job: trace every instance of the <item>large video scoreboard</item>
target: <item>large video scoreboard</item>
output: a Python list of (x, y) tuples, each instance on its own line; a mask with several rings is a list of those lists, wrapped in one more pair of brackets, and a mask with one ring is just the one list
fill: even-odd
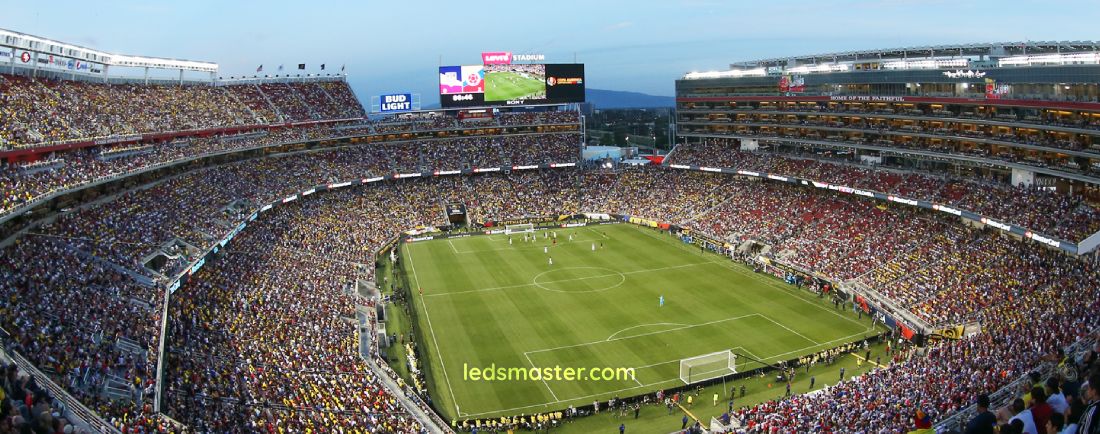
[(557, 64), (513, 63), (511, 53), (483, 53), (483, 65), (444, 66), (439, 68), (440, 101), (443, 108), (569, 103), (583, 102), (585, 98), (584, 64)]

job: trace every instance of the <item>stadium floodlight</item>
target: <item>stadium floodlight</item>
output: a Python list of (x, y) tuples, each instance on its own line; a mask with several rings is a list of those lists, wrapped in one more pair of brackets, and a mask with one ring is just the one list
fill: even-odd
[(704, 355), (691, 357), (680, 360), (680, 379), (686, 384), (691, 384), (737, 373), (736, 366), (736, 355), (730, 350), (726, 350)]
[(528, 223), (526, 224), (506, 225), (505, 234), (510, 235), (514, 233), (534, 233), (534, 228), (533, 224)]

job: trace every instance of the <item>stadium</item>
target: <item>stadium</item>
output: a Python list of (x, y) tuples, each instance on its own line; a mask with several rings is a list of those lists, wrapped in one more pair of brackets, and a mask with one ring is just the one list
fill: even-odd
[(356, 95), (345, 72), (263, 73), (225, 77), (216, 62), (118, 54), (10, 30), (0, 30), (0, 250), (0, 335), (4, 375), (0, 433), (293, 433), (622, 432), (641, 433), (963, 433), (994, 411), (1002, 433), (1013, 432), (1023, 414), (1042, 429), (1059, 417), (1089, 433), (1100, 429), (1100, 284), (1100, 42), (1011, 42), (880, 49), (741, 61), (722, 71), (688, 73), (675, 80), (675, 141), (669, 152), (627, 162), (612, 158), (585, 159), (584, 64), (523, 63), (543, 56), (483, 53), (484, 65), (439, 66), (440, 109), (421, 109), (419, 94)]

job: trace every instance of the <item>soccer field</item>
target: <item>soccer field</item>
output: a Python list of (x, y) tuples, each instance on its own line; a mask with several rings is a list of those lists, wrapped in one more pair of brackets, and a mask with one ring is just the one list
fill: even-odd
[[(814, 295), (721, 258), (652, 229), (622, 224), (557, 229), (558, 243), (554, 245), (539, 231), (537, 243), (524, 243), (522, 235), (493, 235), (420, 242), (402, 245), (403, 271), (413, 290), (422, 357), (434, 401), (447, 418), (485, 418), (537, 413), (584, 405), (616, 396), (627, 397), (682, 385), (679, 375), (680, 359), (729, 349), (771, 364), (858, 340), (876, 333), (870, 324), (820, 302)], [(634, 368), (634, 378), (599, 381), (555, 379), (496, 381), (475, 381), (465, 376), (468, 367), (487, 368)], [(739, 358), (739, 372), (761, 365)]]
[(521, 99), (528, 99), (534, 96), (544, 94), (545, 92), (545, 85), (543, 81), (539, 79), (524, 76), (513, 72), (500, 71), (498, 72), (492, 72), (487, 75), (485, 83), (485, 97), (486, 101), (503, 101)]

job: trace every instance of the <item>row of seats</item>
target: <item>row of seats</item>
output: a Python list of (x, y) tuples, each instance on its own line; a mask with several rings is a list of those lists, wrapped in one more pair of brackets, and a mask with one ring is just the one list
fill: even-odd
[(345, 81), (240, 84), (212, 86), (206, 85), (162, 85), (108, 84), (39, 78), (2, 74), (0, 80), (0, 149), (30, 146), (65, 141), (137, 134), (208, 129), (249, 125), (334, 119), (362, 118), (366, 114)]

